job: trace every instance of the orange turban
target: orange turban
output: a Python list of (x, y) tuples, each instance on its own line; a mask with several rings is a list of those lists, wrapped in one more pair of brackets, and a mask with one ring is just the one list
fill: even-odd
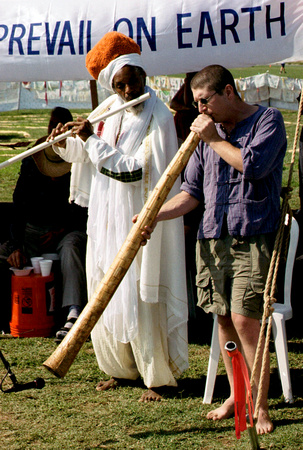
[(140, 55), (141, 53), (139, 45), (132, 39), (121, 33), (115, 31), (111, 31), (104, 35), (101, 39), (88, 53), (86, 59), (86, 68), (93, 78), (97, 80), (100, 72), (112, 61), (118, 57), (124, 55), (129, 54), (136, 53)]

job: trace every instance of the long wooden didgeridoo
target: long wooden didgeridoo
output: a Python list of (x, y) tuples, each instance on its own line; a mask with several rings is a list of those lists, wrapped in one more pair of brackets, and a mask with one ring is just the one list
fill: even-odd
[[(47, 141), (37, 145), (19, 154), (12, 157), (4, 162), (0, 163), (0, 169), (4, 168), (12, 164), (38, 152), (59, 142), (68, 137), (72, 136), (72, 130), (69, 130), (64, 133), (60, 134), (50, 141)], [(106, 119), (119, 112), (132, 106), (134, 106), (146, 100), (150, 97), (150, 93), (146, 93), (141, 96), (131, 101), (123, 103), (120, 107), (109, 111), (101, 115), (95, 117), (90, 120), (90, 123), (93, 125), (101, 121)]]
[(198, 136), (193, 132), (191, 132), (170, 163), (156, 185), (141, 211), (136, 222), (132, 227), (125, 241), (111, 265), (90, 300), (69, 332), (54, 352), (43, 364), (48, 370), (58, 377), (64, 377), (69, 369), (75, 358), (111, 299), (135, 257), (140, 247), (142, 239), (141, 233), (144, 229), (144, 227), (152, 224), (174, 183), (191, 156), (198, 144), (199, 140)]

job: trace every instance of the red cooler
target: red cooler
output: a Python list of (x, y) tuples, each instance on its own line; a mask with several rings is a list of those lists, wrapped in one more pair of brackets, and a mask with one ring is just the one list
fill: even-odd
[(11, 334), (16, 337), (47, 337), (51, 336), (54, 328), (55, 298), (54, 275), (52, 272), (49, 276), (43, 276), (31, 273), (30, 275), (25, 277), (12, 275), (11, 280), (12, 310), (10, 325)]

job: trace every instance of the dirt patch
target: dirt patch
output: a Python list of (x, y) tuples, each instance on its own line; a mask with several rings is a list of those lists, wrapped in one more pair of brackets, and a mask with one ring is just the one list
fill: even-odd
[(30, 134), (26, 132), (22, 131), (15, 130), (14, 129), (13, 134), (11, 130), (1, 130), (0, 133), (0, 139), (2, 136), (8, 138), (6, 137), (11, 136), (20, 135), (25, 138), (30, 138)]

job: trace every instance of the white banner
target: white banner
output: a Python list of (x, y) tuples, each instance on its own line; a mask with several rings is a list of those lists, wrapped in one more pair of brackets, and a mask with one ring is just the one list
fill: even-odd
[(140, 46), (148, 75), (166, 75), (197, 71), (209, 64), (218, 63), (230, 68), (273, 63), (279, 61), (294, 61), (303, 59), (303, 0), (110, 0), (36, 0), (0, 0), (0, 81), (84, 80), (90, 78), (85, 66), (85, 54), (95, 45), (106, 32), (116, 30), (132, 37)]

